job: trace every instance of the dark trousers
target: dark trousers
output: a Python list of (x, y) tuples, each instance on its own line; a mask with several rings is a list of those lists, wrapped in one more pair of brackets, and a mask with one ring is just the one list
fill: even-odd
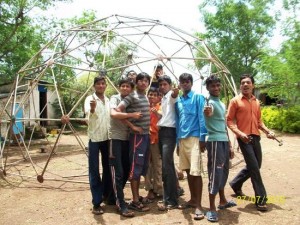
[(129, 141), (127, 141), (114, 139), (112, 140), (111, 141), (111, 148), (110, 159), (109, 159), (111, 171), (113, 186), (114, 191), (116, 199), (116, 204), (121, 210), (127, 207), (124, 198), (124, 194), (123, 190), (128, 179), (130, 170), (129, 153)]
[(260, 136), (255, 135), (251, 135), (253, 139), (248, 145), (239, 139), (238, 140), (239, 145), (245, 160), (246, 164), (245, 168), (242, 169), (230, 183), (231, 187), (235, 190), (241, 190), (243, 183), (249, 178), (251, 178), (252, 185), (255, 192), (256, 200), (256, 204), (264, 204), (267, 200), (267, 195), (262, 179), (260, 172), (262, 161), (262, 152), (260, 142)]
[(162, 174), (163, 188), (164, 194), (163, 192), (164, 204), (167, 205), (178, 205), (177, 181), (177, 176), (175, 168), (174, 159), (174, 152), (176, 144), (176, 128), (162, 127), (161, 127), (159, 131), (159, 146), (162, 158)]
[[(89, 177), (90, 187), (92, 195), (92, 202), (94, 206), (98, 207), (102, 203), (103, 199), (110, 199), (114, 197), (112, 190), (112, 185), (111, 174), (109, 168), (109, 141), (93, 142), (90, 139), (89, 144), (89, 152), (88, 156), (89, 168)], [(99, 152), (101, 153), (102, 173), (102, 178), (100, 177), (99, 166)]]

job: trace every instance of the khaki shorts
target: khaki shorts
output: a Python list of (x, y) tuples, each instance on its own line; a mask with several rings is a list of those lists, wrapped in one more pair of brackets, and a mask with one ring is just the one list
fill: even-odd
[(187, 137), (189, 138), (180, 139), (179, 142), (179, 166), (181, 170), (190, 170), (190, 175), (195, 176), (199, 176), (203, 175), (203, 167), (201, 154), (199, 146), (199, 138), (197, 137)]

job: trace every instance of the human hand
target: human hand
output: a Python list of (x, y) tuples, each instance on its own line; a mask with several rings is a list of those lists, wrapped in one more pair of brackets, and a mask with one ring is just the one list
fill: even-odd
[(143, 116), (141, 112), (140, 110), (140, 112), (136, 112), (130, 113), (130, 117), (135, 119), (139, 119)]
[(212, 107), (209, 105), (205, 105), (204, 108), (204, 112), (205, 116), (209, 117), (212, 116)]
[(271, 139), (275, 139), (275, 133), (271, 131), (267, 133), (267, 138)]
[(143, 133), (143, 129), (140, 127), (134, 126), (133, 125), (131, 129), (136, 133), (141, 134)]
[(200, 150), (202, 153), (205, 152), (206, 147), (206, 143), (201, 141), (200, 140), (199, 145)]
[(249, 144), (247, 143), (251, 142), (251, 138), (247, 135), (243, 133), (242, 132), (239, 136), (239, 137), (244, 143)]
[(176, 87), (175, 85), (172, 89), (172, 93), (174, 93), (172, 95), (177, 97), (179, 93), (180, 87), (178, 86)]
[(97, 104), (96, 100), (94, 96), (91, 96), (94, 98), (90, 101), (90, 105), (91, 111), (94, 111), (96, 108), (96, 104)]

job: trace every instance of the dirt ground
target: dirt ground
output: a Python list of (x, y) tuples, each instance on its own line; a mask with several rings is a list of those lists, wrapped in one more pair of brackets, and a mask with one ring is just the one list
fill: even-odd
[[(88, 183), (87, 170), (87, 158), (83, 151), (79, 149), (79, 145), (73, 135), (63, 135), (59, 147), (45, 170), (43, 183), (39, 183), (36, 178), (36, 174), (42, 174), (44, 167), (50, 151), (46, 148), (46, 153), (41, 153), (40, 148), (31, 148), (31, 161), (17, 161), (6, 168), (6, 177), (0, 170), (0, 224), (56, 224), (174, 224), (210, 224), (206, 219), (199, 221), (193, 221), (193, 209), (179, 210), (173, 210), (166, 212), (157, 211), (157, 202), (150, 203), (151, 210), (146, 213), (136, 213), (134, 219), (122, 218), (117, 212), (115, 206), (104, 206), (105, 214), (96, 216), (91, 213), (91, 196)], [(219, 224), (299, 224), (300, 184), (300, 179), (297, 173), (300, 169), (300, 135), (279, 135), (283, 142), (283, 146), (279, 147), (277, 142), (267, 139), (263, 135), (262, 139), (263, 153), (263, 164), (261, 169), (262, 177), (270, 199), (268, 204), (269, 212), (258, 212), (251, 201), (235, 198), (231, 189), (227, 184), (225, 191), (229, 199), (233, 199), (238, 203), (237, 207), (219, 211)], [(244, 162), (237, 164), (243, 157), (240, 153), (236, 151), (236, 157), (233, 161), (233, 167), (230, 171), (229, 180), (231, 180), (244, 165)], [(203, 177), (203, 192), (202, 203), (204, 210), (208, 210), (208, 205), (207, 177)], [(180, 199), (181, 203), (190, 199), (186, 178), (179, 182), (186, 192)], [(243, 190), (249, 197), (254, 195), (250, 180), (245, 183)], [(7, 158), (12, 161), (17, 160), (20, 153), (16, 151)], [(130, 200), (131, 195), (128, 184), (125, 190), (126, 199)], [(141, 187), (140, 194), (145, 195), (146, 191)], [(82, 139), (86, 142), (86, 137), (82, 134)]]

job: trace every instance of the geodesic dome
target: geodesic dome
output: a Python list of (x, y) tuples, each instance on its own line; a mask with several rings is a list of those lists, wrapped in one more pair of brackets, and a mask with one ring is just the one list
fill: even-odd
[[(201, 83), (208, 75), (215, 74), (221, 77), (225, 88), (236, 93), (236, 89), (229, 71), (208, 46), (204, 41), (184, 31), (156, 20), (117, 15), (113, 15), (108, 17), (61, 31), (53, 38), (21, 68), (12, 87), (3, 104), (1, 112), (1, 170), (4, 175), (16, 173), (13, 165), (26, 161), (30, 163), (35, 172), (24, 175), (17, 169), (17, 174), (23, 176), (36, 177), (40, 183), (55, 173), (47, 173), (50, 162), (54, 155), (60, 151), (61, 137), (67, 126), (75, 138), (84, 153), (86, 144), (77, 133), (71, 122), (83, 120), (74, 115), (74, 111), (78, 109), (93, 86), (90, 81), (98, 74), (105, 69), (108, 82), (113, 87), (117, 80), (129, 70), (134, 70), (138, 73), (142, 71), (153, 76), (155, 65), (159, 63), (163, 65), (165, 74), (170, 75), (175, 82), (181, 73), (186, 72), (192, 74), (194, 78), (194, 83)], [(33, 133), (38, 129), (44, 141), (41, 147), (48, 149), (47, 157), (37, 163), (32, 156), (32, 141)], [(61, 125), (57, 135), (53, 135), (53, 140), (48, 140), (46, 130), (42, 128), (53, 123), (59, 124), (61, 115), (69, 115), (71, 123)], [(79, 96), (70, 108), (66, 108), (62, 95), (63, 90), (74, 92)], [(84, 74), (87, 75), (86, 88), (79, 90), (66, 85), (73, 82)], [(50, 108), (55, 99), (60, 113), (50, 112)], [(24, 135), (25, 126), (32, 126), (31, 130)], [(59, 180), (64, 178), (58, 174), (54, 174)], [(17, 152), (22, 157), (16, 158)], [(15, 142), (15, 147), (10, 143)]]

